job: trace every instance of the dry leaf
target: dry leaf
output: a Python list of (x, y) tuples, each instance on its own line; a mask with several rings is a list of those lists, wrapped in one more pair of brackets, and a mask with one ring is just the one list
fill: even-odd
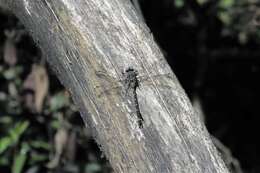
[(51, 169), (55, 168), (59, 165), (61, 156), (67, 143), (68, 139), (68, 132), (65, 128), (62, 128), (58, 129), (58, 130), (55, 135), (54, 141), (55, 147), (55, 155), (53, 159), (47, 164), (47, 167)]
[(37, 112), (41, 112), (42, 110), (43, 102), (48, 92), (49, 84), (49, 80), (48, 75), (44, 66), (36, 65), (34, 65), (33, 68), (35, 83), (35, 108)]
[(71, 162), (73, 162), (75, 160), (76, 148), (76, 132), (72, 130), (69, 135), (68, 140), (66, 147), (66, 158)]
[(27, 92), (26, 92), (24, 96), (25, 104), (27, 108), (33, 111), (35, 106), (34, 105), (34, 95), (35, 94), (31, 93), (34, 92), (35, 85), (33, 72), (31, 72), (27, 77), (24, 82), (23, 85), (23, 89), (29, 91), (33, 91), (31, 92)]
[(34, 92), (34, 102), (33, 106), (30, 106), (31, 102), (31, 99), (28, 99), (28, 104), (26, 101), (26, 105), (28, 106), (28, 108), (34, 107), (34, 110), (39, 113), (42, 111), (43, 103), (46, 96), (48, 92), (49, 84), (49, 80), (48, 75), (44, 66), (34, 64), (31, 72), (26, 79), (23, 86), (25, 90), (30, 90)]
[(62, 154), (64, 148), (65, 148), (67, 141), (68, 137), (68, 133), (66, 129), (64, 128), (60, 128), (55, 135), (55, 149), (57, 154), (60, 155)]
[(14, 82), (10, 82), (8, 85), (8, 92), (11, 96), (15, 97), (19, 94), (18, 93), (15, 83), (14, 85)]
[(4, 52), (3, 58), (4, 56), (4, 62), (9, 65), (12, 66), (14, 66), (17, 62), (17, 51), (15, 43), (15, 36), (16, 34), (14, 30), (10, 31), (5, 31), (5, 34), (7, 38), (5, 41), (4, 45), (3, 54)]

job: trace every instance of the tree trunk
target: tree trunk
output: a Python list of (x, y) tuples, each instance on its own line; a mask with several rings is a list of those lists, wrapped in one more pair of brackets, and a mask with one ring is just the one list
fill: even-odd
[(122, 173), (178, 173), (182, 172), (189, 173), (224, 173), (228, 171), (224, 163), (218, 154), (210, 139), (209, 135), (205, 127), (193, 109), (186, 95), (155, 42), (151, 33), (147, 27), (138, 16), (129, 0), (0, 0), (0, 5), (9, 9), (19, 18), (34, 38), (35, 42), (40, 46), (48, 61), (60, 80), (71, 93), (84, 121), (90, 128), (94, 137), (109, 160), (115, 172)]

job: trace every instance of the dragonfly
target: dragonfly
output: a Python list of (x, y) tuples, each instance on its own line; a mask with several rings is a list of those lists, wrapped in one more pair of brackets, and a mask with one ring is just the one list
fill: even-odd
[[(100, 90), (98, 92), (98, 97), (100, 97), (104, 95), (105, 94), (111, 94), (117, 91), (123, 90), (126, 91), (130, 89), (128, 88), (132, 88), (128, 85), (127, 75), (126, 74), (129, 69), (130, 72), (135, 69), (129, 68), (123, 72), (122, 71), (122, 76), (118, 77), (121, 79), (115, 79), (117, 78), (113, 77), (102, 71), (98, 71), (96, 72), (96, 76), (102, 81), (101, 84), (94, 86), (94, 89)], [(173, 80), (174, 76), (170, 73), (165, 74), (147, 75), (139, 75), (136, 69), (133, 75), (134, 76), (135, 76), (137, 80), (135, 81), (130, 82), (132, 83), (136, 83), (138, 84), (136, 89), (143, 85), (157, 85), (153, 87), (161, 87), (172, 88), (166, 80)], [(127, 92), (124, 93), (127, 94)]]
[[(111, 80), (111, 77), (105, 74), (100, 73), (99, 76), (100, 78), (100, 74), (103, 78), (105, 77), (109, 84), (108, 86), (105, 84), (106, 85), (101, 93), (100, 96), (105, 93), (108, 94), (112, 94), (113, 92), (111, 91), (123, 91), (125, 97), (129, 100), (131, 104), (129, 105), (137, 117), (137, 122), (140, 129), (141, 127), (142, 129), (144, 120), (142, 115), (140, 111), (137, 95), (136, 90), (140, 85), (140, 83), (143, 83), (149, 81), (149, 76), (146, 77), (146, 81), (145, 79), (140, 77), (138, 74), (137, 70), (136, 70), (132, 68), (128, 68), (122, 74), (123, 78), (122, 81), (116, 83), (118, 84), (115, 85), (122, 84), (119, 86), (112, 86), (111, 88), (111, 83), (112, 83), (117, 80), (113, 78)], [(151, 76), (154, 78), (161, 79), (159, 78), (172, 77), (170, 74), (168, 75), (163, 75)], [(151, 81), (155, 79), (150, 79), (150, 81)], [(119, 88), (120, 86), (121, 88), (121, 89)]]

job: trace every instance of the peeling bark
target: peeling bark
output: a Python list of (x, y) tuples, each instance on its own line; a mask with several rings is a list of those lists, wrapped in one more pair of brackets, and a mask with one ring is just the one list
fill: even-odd
[[(186, 95), (155, 42), (151, 33), (147, 27), (138, 16), (130, 2), (125, 0), (7, 0), (0, 0), (0, 5), (8, 8), (21, 20), (41, 48), (49, 63), (55, 71), (59, 79), (72, 94), (74, 102), (78, 107), (86, 125), (92, 129), (92, 133), (116, 172), (125, 173), (177, 173), (181, 172), (188, 173), (224, 173), (228, 171), (212, 143), (205, 127), (198, 116), (194, 111)], [(136, 71), (139, 85), (133, 90), (133, 82), (126, 88), (124, 73), (131, 68)], [(137, 105), (143, 120), (142, 126), (138, 126)], [(136, 93), (136, 99), (125, 93), (132, 88), (131, 93)]]

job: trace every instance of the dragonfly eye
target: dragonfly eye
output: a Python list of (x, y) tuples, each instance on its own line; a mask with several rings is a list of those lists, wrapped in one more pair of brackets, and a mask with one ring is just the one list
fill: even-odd
[(136, 71), (131, 67), (128, 68), (124, 71), (128, 73), (129, 72)]
[(136, 78), (138, 75), (138, 73), (134, 68), (130, 67), (126, 69), (125, 72), (127, 75), (127, 76), (131, 76), (132, 78)]

